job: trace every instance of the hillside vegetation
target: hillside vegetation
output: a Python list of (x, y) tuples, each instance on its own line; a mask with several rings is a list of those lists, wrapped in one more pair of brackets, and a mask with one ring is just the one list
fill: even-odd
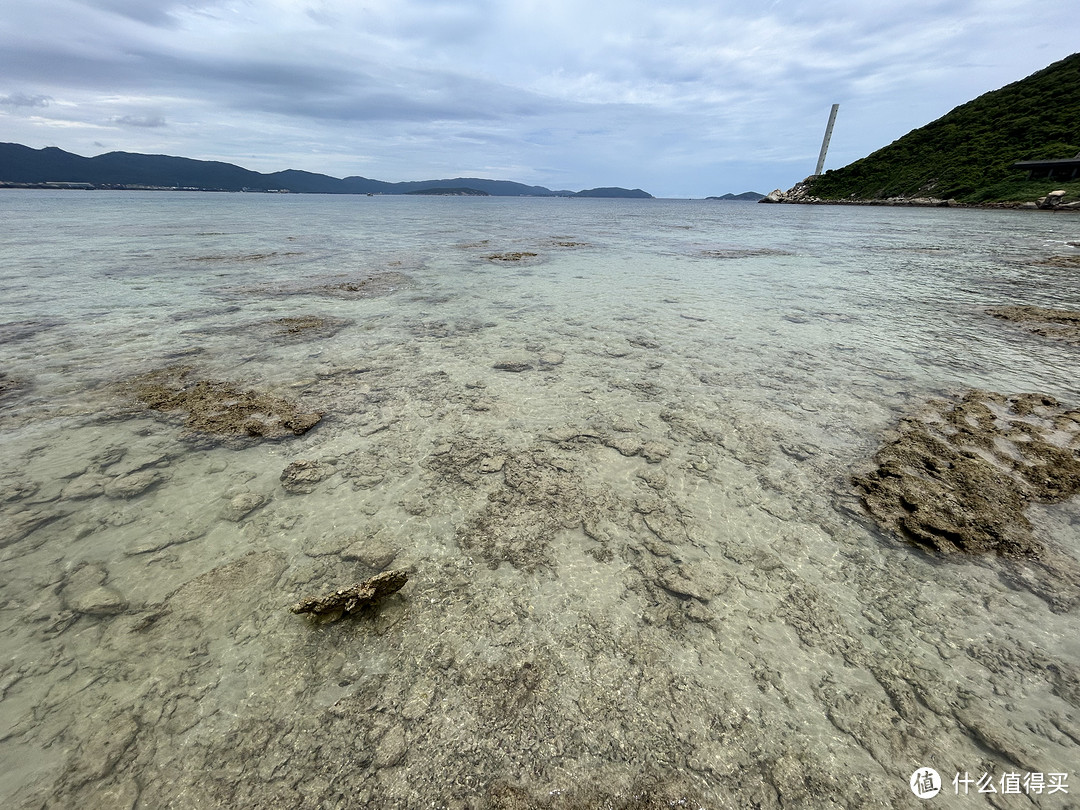
[(980, 96), (864, 158), (810, 180), (807, 193), (825, 199), (873, 199), (926, 196), (975, 203), (1024, 201), (1044, 195), (1051, 189), (1068, 189), (1070, 198), (1080, 197), (1080, 181), (1043, 180), (1027, 181), (1027, 173), (1009, 168), (1016, 161), (1073, 158), (1080, 150), (1080, 53), (1070, 56), (1022, 80)]

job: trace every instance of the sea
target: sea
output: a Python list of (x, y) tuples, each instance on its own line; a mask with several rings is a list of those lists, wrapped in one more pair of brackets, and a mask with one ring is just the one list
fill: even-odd
[[(851, 483), (904, 418), (927, 402), (977, 389), (1009, 395), (1032, 391), (1080, 406), (1080, 348), (988, 315), (1003, 304), (1080, 309), (1080, 269), (1054, 257), (1080, 255), (1080, 217), (1044, 212), (932, 208), (760, 205), (719, 201), (0, 190), (0, 806), (11, 808), (842, 808), (919, 807), (935, 784), (946, 807), (1076, 807), (1080, 793), (1080, 614), (1022, 586), (1013, 562), (992, 556), (936, 556), (876, 525)], [(182, 393), (204, 392), (211, 410), (260, 396), (320, 417), (311, 429), (276, 432), (194, 421)], [(406, 571), (405, 587), (334, 622), (317, 622), (289, 607), (385, 572)], [(1040, 541), (1080, 564), (1080, 505), (1074, 500), (1027, 510)], [(170, 406), (145, 394), (147, 380), (170, 384)]]

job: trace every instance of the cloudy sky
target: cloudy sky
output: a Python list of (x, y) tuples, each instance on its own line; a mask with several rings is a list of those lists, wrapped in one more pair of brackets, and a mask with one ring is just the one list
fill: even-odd
[(476, 175), (575, 190), (605, 185), (645, 188), (656, 196), (692, 197), (790, 186), (813, 171), (831, 103), (841, 106), (826, 166), (839, 168), (980, 94), (1017, 80), (1080, 49), (1080, 24), (1075, 0), (474, 0), (4, 0), (0, 5), (0, 141), (58, 147), (85, 155), (121, 150), (229, 161), (261, 172), (290, 168), (395, 181)]

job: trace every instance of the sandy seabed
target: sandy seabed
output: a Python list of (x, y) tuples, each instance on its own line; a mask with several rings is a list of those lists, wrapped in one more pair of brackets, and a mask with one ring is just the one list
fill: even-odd
[[(924, 301), (881, 315), (880, 304), (842, 291), (927, 254), (917, 218), (909, 231), (857, 232), (828, 285), (800, 281), (824, 253), (813, 233), (723, 241), (682, 209), (659, 209), (657, 247), (647, 256), (617, 240), (644, 225), (589, 220), (522, 235), (493, 213), (495, 236), (417, 233), (432, 255), (383, 248), (360, 269), (329, 269), (316, 237), (208, 235), (176, 263), (198, 267), (199, 300), (93, 318), (8, 318), (0, 416), (0, 634), (0, 796), (7, 807), (198, 808), (749, 808), (922, 806), (907, 784), (916, 768), (936, 767), (955, 806), (987, 800), (953, 795), (953, 774), (989, 775), (1000, 788), (992, 807), (1075, 807), (1070, 793), (1004, 794), (1009, 775), (1075, 773), (1080, 751), (1080, 637), (1075, 585), (1024, 558), (932, 554), (875, 524), (853, 482), (893, 427), (934, 395), (954, 402), (970, 386), (1000, 389), (1025, 382), (1008, 358), (1041, 365), (1030, 386), (1067, 399), (1076, 347), (1013, 327), (963, 300), (951, 343), (934, 343)], [(290, 604), (392, 569), (409, 572), (404, 588), (338, 623), (317, 624), (289, 612)], [(1065, 567), (1078, 565), (1080, 506), (1071, 499), (1026, 507), (1033, 534)], [(985, 305), (1046, 305), (1045, 297), (1017, 294), (1004, 274)], [(804, 228), (835, 228), (835, 214), (791, 213)], [(859, 265), (865, 239), (894, 265)], [(885, 347), (872, 338), (896, 326), (910, 336)], [(993, 353), (1007, 370), (980, 370), (978, 352)], [(130, 270), (125, 293), (153, 281)], [(958, 246), (946, 261), (976, 263)]]

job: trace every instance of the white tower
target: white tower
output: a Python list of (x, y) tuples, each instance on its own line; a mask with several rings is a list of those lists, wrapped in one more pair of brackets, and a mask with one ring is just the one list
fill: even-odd
[(839, 105), (834, 103), (832, 106), (815, 171), (814, 176), (819, 176), (822, 172), (826, 155), (837, 114)]

